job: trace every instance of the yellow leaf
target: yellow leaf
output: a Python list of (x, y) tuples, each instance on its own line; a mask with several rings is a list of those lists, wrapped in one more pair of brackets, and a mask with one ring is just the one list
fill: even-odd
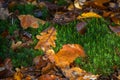
[(35, 47), (35, 49), (43, 49), (41, 50), (46, 51), (52, 48), (51, 47), (51, 46), (54, 47), (56, 46), (54, 41), (56, 40), (56, 29), (54, 27), (50, 27), (48, 28), (42, 32), (41, 31), (40, 35), (37, 35), (36, 38), (40, 40), (39, 41)]
[(23, 76), (23, 75), (20, 70), (21, 69), (17, 69), (17, 73), (16, 71), (14, 75), (14, 80), (22, 80)]
[(70, 4), (67, 9), (70, 10), (74, 10), (74, 5), (72, 4)]
[(91, 17), (101, 18), (101, 16), (94, 12), (88, 12), (86, 13), (82, 13), (81, 16), (78, 16), (77, 19), (86, 18), (93, 18)]

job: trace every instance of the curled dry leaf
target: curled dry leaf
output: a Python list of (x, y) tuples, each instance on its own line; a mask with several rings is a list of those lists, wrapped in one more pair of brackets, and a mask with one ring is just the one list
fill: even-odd
[(111, 0), (94, 0), (94, 4), (102, 9), (106, 9), (106, 7), (102, 4), (109, 2)]
[(87, 30), (85, 26), (86, 26), (87, 23), (85, 22), (81, 22), (76, 25), (77, 30), (80, 34), (84, 34), (86, 31)]
[(20, 47), (21, 47), (22, 43), (23, 42), (19, 41), (15, 43), (15, 42), (16, 41), (12, 40), (11, 49), (15, 50)]
[(65, 76), (71, 80), (74, 80), (80, 77), (84, 77), (82, 76), (85, 75), (86, 72), (78, 67), (72, 67), (74, 68), (66, 69), (62, 69), (63, 72)]
[(77, 19), (88, 18), (93, 18), (91, 17), (100, 18), (102, 17), (98, 14), (94, 12), (84, 12), (86, 13), (82, 13), (81, 16), (78, 16)]
[(72, 21), (76, 19), (76, 15), (77, 17), (80, 13), (80, 11), (76, 10), (77, 11), (73, 11), (63, 12), (65, 13), (61, 12), (57, 12), (54, 16), (53, 21), (54, 22), (61, 25), (65, 24)]
[(51, 46), (54, 47), (56, 46), (54, 41), (56, 40), (56, 29), (54, 27), (50, 27), (48, 28), (42, 32), (40, 33), (41, 34), (36, 36), (36, 37), (39, 41), (35, 47), (35, 49), (43, 49), (41, 50), (46, 51), (52, 48), (51, 47)]
[(74, 10), (74, 5), (72, 4), (70, 4), (67, 9), (70, 10)]
[[(81, 2), (79, 1), (81, 0), (75, 0), (74, 3), (75, 8), (79, 9), (83, 9), (82, 8), (83, 3)], [(84, 1), (85, 0), (83, 0), (83, 1)]]
[(14, 75), (12, 74), (14, 73), (12, 69), (13, 68), (11, 59), (10, 58), (6, 58), (4, 61), (4, 63), (1, 63), (0, 66), (0, 79), (3, 78), (7, 78)]
[(120, 18), (118, 17), (113, 16), (112, 18), (111, 16), (111, 20), (116, 24), (120, 25)]
[(29, 15), (22, 15), (18, 16), (18, 17), (20, 21), (20, 23), (23, 29), (27, 29), (28, 27), (37, 28), (39, 27), (39, 23), (44, 24), (45, 24), (45, 21), (39, 19), (34, 17), (35, 16)]
[(85, 57), (86, 56), (84, 51), (82, 47), (80, 45), (76, 44), (66, 44), (68, 45), (64, 45), (60, 51), (55, 55), (55, 63), (57, 66), (62, 68), (63, 67), (69, 67), (70, 64), (78, 57)]
[(95, 80), (100, 76), (98, 75), (94, 75), (90, 73), (89, 73), (82, 69), (78, 67), (73, 67), (68, 69), (66, 68), (62, 69), (63, 72), (66, 77), (70, 80)]
[(120, 35), (120, 26), (114, 26), (114, 27), (110, 25), (109, 24), (109, 28), (112, 29), (110, 30), (119, 35)]
[(13, 72), (12, 69), (13, 68), (12, 61), (10, 58), (6, 58), (4, 61), (5, 68), (10, 71)]
[(106, 11), (103, 11), (103, 17), (108, 17), (114, 12), (108, 11), (110, 12)]
[(1, 5), (3, 5), (1, 1), (0, 3), (0, 19), (4, 20), (7, 19), (10, 14), (8, 10), (8, 8), (3, 8), (3, 6)]
[(46, 66), (48, 62), (48, 59), (44, 58), (44, 56), (37, 56), (33, 59), (33, 63), (34, 63), (36, 68), (39, 69)]

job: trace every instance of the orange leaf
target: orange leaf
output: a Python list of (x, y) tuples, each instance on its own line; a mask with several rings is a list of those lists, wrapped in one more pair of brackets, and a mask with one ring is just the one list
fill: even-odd
[(60, 67), (66, 67), (70, 65), (77, 57), (82, 56), (80, 57), (85, 57), (85, 53), (83, 49), (80, 45), (76, 44), (66, 44), (68, 45), (64, 45), (60, 51), (55, 55), (55, 64)]
[(111, 17), (111, 20), (116, 24), (120, 25), (120, 19), (112, 15), (114, 17)]
[(40, 40), (39, 41), (35, 47), (35, 49), (43, 49), (41, 50), (46, 51), (52, 48), (51, 47), (51, 46), (54, 47), (56, 46), (54, 41), (56, 40), (56, 29), (54, 27), (50, 27), (48, 28), (42, 32), (41, 31), (40, 35), (37, 35), (36, 38)]
[(22, 28), (25, 29), (29, 28), (27, 27), (38, 28), (39, 27), (39, 23), (44, 24), (45, 24), (45, 21), (39, 19), (34, 17), (35, 16), (27, 15), (21, 15), (17, 17), (19, 18)]

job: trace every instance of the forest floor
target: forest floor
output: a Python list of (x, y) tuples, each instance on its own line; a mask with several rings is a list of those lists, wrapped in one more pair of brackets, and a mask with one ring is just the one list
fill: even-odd
[(120, 80), (120, 42), (119, 44), (120, 38), (120, 13), (119, 11), (120, 7), (118, 6), (119, 0), (114, 1), (110, 0), (92, 0), (88, 1), (70, 0), (42, 0), (27, 0), (23, 1), (11, 0), (0, 0), (0, 79), (5, 79), (12, 80), (10, 79), (21, 80), (31, 80), (35, 79), (42, 80), (57, 80), (55, 79), (62, 80), (95, 80), (93, 79), (102, 80)]

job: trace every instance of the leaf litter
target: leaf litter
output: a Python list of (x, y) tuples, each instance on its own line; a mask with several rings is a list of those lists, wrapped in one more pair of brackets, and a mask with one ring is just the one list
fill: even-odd
[[(35, 49), (39, 49), (43, 50), (44, 54), (45, 55), (40, 55), (34, 58), (33, 60), (34, 66), (30, 67), (26, 67), (16, 68), (16, 71), (13, 71), (13, 67), (12, 64), (11, 59), (8, 58), (4, 60), (6, 61), (0, 63), (0, 78), (7, 79), (23, 80), (21, 79), (31, 80), (35, 79), (42, 80), (57, 80), (55, 79), (62, 80), (96, 80), (94, 79), (103, 80), (108, 80), (112, 78), (100, 75), (94, 75), (76, 66), (72, 67), (71, 66), (71, 65), (77, 57), (81, 57), (83, 58), (87, 56), (84, 51), (83, 47), (78, 44), (67, 44), (63, 45), (62, 49), (61, 49), (56, 53), (54, 52), (53, 47), (56, 47), (55, 42), (57, 39), (56, 37), (57, 33), (56, 29), (54, 27), (50, 27), (39, 33), (41, 34), (40, 35), (36, 35), (36, 38), (39, 40), (37, 44), (34, 48)], [(67, 6), (59, 6), (54, 3), (58, 1), (53, 1), (53, 3), (46, 1), (26, 0), (24, 1), (20, 0), (19, 2), (23, 4), (31, 4), (31, 3), (40, 8), (45, 7), (47, 8), (52, 18), (53, 19), (49, 18), (51, 22), (56, 23), (61, 25), (66, 24), (72, 21), (76, 20), (83, 21), (76, 25), (77, 30), (80, 34), (84, 34), (86, 30), (86, 22), (83, 22), (84, 19), (87, 19), (95, 17), (96, 18), (100, 18), (105, 17), (103, 18), (108, 18), (113, 22), (118, 25), (120, 24), (119, 15), (119, 10), (120, 6), (118, 4), (120, 3), (119, 0), (114, 1), (106, 0), (88, 0), (90, 1), (82, 0), (74, 0), (72, 3), (70, 0), (70, 4)], [(35, 16), (29, 15), (19, 15), (17, 16), (20, 21), (20, 26), (21, 26), (23, 30), (30, 28), (28, 27), (37, 28), (41, 26), (39, 24), (45, 25), (46, 21), (33, 17)], [(23, 41), (15, 41), (14, 38), (10, 37), (12, 41), (11, 47), (14, 51), (20, 47), (27, 47), (24, 45), (30, 44), (32, 43), (31, 36), (30, 34), (26, 32), (25, 34), (21, 36), (22, 40)], [(2, 0), (0, 2), (0, 19), (4, 20), (8, 18), (10, 14), (7, 8), (2, 7), (4, 1)], [(114, 80), (120, 79), (120, 71), (116, 69), (115, 68), (115, 73), (114, 73), (110, 75)], [(119, 26), (115, 27), (109, 26), (109, 27), (112, 31), (118, 34), (119, 34)], [(9, 3), (11, 2), (6, 2), (7, 5), (5, 6), (9, 7), (17, 5), (17, 1), (15, 0), (13, 5)], [(3, 34), (2, 34), (5, 38), (9, 36), (8, 32), (7, 35)], [(44, 15), (40, 13), (41, 14), (40, 16)]]

